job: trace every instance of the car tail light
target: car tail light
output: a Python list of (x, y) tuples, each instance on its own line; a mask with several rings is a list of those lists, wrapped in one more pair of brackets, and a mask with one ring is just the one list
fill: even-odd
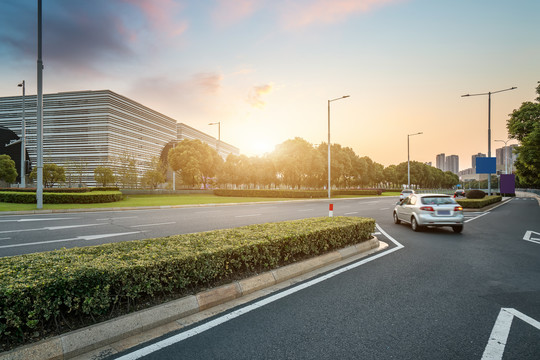
[(421, 209), (419, 210), (430, 211), (434, 211), (433, 207), (429, 206), (424, 206), (419, 208)]
[(463, 210), (462, 206), (456, 206), (454, 209), (454, 211), (462, 211)]

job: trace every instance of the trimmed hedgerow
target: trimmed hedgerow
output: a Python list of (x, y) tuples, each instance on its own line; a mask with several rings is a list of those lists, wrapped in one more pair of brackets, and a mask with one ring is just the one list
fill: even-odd
[[(324, 198), (328, 196), (328, 192), (323, 190), (281, 190), (277, 189), (271, 190), (260, 190), (254, 189), (238, 190), (216, 189), (212, 192), (217, 196), (246, 197), (258, 197), (281, 198)], [(335, 190), (331, 192), (331, 196), (346, 195), (380, 195), (383, 191), (378, 189), (358, 190), (354, 190)]]
[(483, 199), (486, 195), (485, 191), (474, 189), (472, 190), (467, 191), (465, 195), (467, 199)]
[[(103, 203), (120, 201), (123, 197), (121, 191), (91, 191), (93, 192), (77, 193), (69, 193), (43, 192), (43, 202), (47, 204), (76, 204), (99, 203)], [(0, 202), (17, 203), (36, 203), (36, 192), (1, 192), (0, 194)]]
[(481, 208), (488, 205), (498, 202), (502, 201), (502, 197), (498, 195), (493, 195), (491, 196), (485, 196), (484, 198), (480, 199), (456, 199), (457, 202), (464, 208)]
[(244, 277), (370, 239), (375, 228), (375, 221), (369, 218), (347, 217), (327, 217), (247, 226), (237, 228), (135, 241), (112, 243), (98, 246), (68, 249), (17, 256), (0, 258), (0, 343), (3, 349), (23, 342), (37, 332), (42, 336), (56, 330), (57, 323), (68, 323), (75, 318), (77, 323), (85, 319), (91, 323), (93, 318), (106, 319), (113, 310), (117, 314), (127, 313), (136, 305), (144, 304), (154, 298), (174, 294), (180, 297), (197, 289)]
[[(95, 191), (120, 191), (119, 187), (98, 187), (90, 188), (84, 187), (86, 188), (44, 188), (43, 190), (44, 192), (65, 193), (83, 193)], [(0, 192), (31, 192), (35, 193), (37, 188), (0, 188)]]

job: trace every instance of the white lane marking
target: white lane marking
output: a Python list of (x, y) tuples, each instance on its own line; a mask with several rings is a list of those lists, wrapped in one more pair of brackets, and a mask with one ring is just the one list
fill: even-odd
[[(529, 241), (535, 243), (540, 244), (540, 233), (528, 230), (525, 234), (523, 238), (523, 240)], [(537, 237), (533, 237), (533, 235), (535, 236)]]
[(136, 232), (116, 233), (112, 234), (108, 234), (90, 235), (78, 236), (74, 238), (45, 241), (27, 243), (15, 244), (0, 246), (0, 248), (9, 248), (27, 246), (55, 243), (61, 242), (78, 241), (83, 240), (87, 241), (94, 240), (111, 237), (127, 235), (133, 234), (140, 233), (140, 231), (134, 231)]
[(3, 237), (5, 238), (0, 238), (0, 240), (7, 240), (12, 238), (9, 237)]
[(195, 214), (204, 214), (213, 213), (222, 212), (219, 210), (212, 210), (208, 211), (203, 211), (195, 212)]
[(135, 360), (199, 334), (259, 308), (292, 294), (336, 276), (340, 274), (380, 258), (403, 248), (404, 246), (391, 237), (376, 224), (377, 229), (396, 245), (394, 248), (387, 250), (368, 258), (349, 265), (322, 276), (293, 287), (285, 291), (281, 292), (242, 308), (191, 329), (155, 343), (120, 357), (116, 360)]
[(165, 222), (163, 223), (146, 224), (140, 225), (135, 225), (130, 227), (149, 227), (153, 226), (168, 225), (177, 223), (175, 222)]
[(493, 328), (487, 345), (482, 356), (482, 360), (502, 360), (506, 344), (511, 327), (514, 316), (524, 321), (539, 330), (540, 330), (540, 322), (512, 308), (501, 308)]
[(382, 211), (383, 210), (388, 210), (391, 208), (381, 208), (380, 210)]
[(475, 220), (488, 214), (490, 213), (488, 212), (486, 212), (482, 214), (469, 219), (464, 222), (467, 223), (471, 221)]
[(348, 213), (343, 214), (345, 215), (349, 215), (356, 214), (359, 212), (350, 212)]
[(107, 225), (105, 224), (81, 224), (79, 225), (55, 226), (50, 227), (36, 228), (32, 229), (28, 229), (12, 230), (0, 231), (0, 233), (16, 233), (20, 232), (39, 231), (48, 230), (52, 231), (57, 230), (68, 229), (75, 228), (93, 226), (98, 226)]
[(234, 216), (238, 218), (247, 217), (260, 216), (263, 214), (251, 214), (247, 215), (240, 215)]
[(79, 218), (32, 218), (31, 219), (27, 219), (7, 220), (0, 220), (1, 223), (8, 222), (25, 222), (42, 221), (46, 221), (65, 220), (70, 220), (81, 219)]
[(299, 212), (305, 212), (314, 211), (314, 209), (312, 208), (308, 209), (306, 209), (296, 210)]
[(98, 221), (110, 220), (125, 219), (136, 218), (139, 216), (129, 216), (127, 217), (113, 217), (105, 218), (95, 219)]

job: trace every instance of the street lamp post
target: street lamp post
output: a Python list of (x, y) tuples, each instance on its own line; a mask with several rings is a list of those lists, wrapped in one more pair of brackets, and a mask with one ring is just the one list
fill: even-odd
[(423, 134), (423, 132), (417, 132), (419, 133), (409, 134), (407, 136), (407, 143), (408, 161), (407, 160), (408, 168), (408, 188), (410, 188), (410, 151), (409, 140), (410, 136), (413, 136)]
[(330, 200), (331, 196), (331, 158), (330, 127), (330, 104), (331, 102), (339, 100), (350, 97), (350, 95), (346, 95), (341, 97), (329, 100), (328, 101), (328, 197)]
[(214, 122), (212, 123), (207, 124), (210, 125), (218, 125), (218, 141), (216, 145), (216, 149), (219, 156), (220, 140), (220, 122)]
[[(488, 157), (491, 157), (491, 95), (494, 94), (506, 91), (517, 89), (517, 87), (512, 87), (510, 88), (496, 91), (492, 92), (473, 94), (467, 94), (460, 96), (462, 97), (479, 96), (483, 96), (488, 95)], [(489, 173), (488, 176), (488, 195), (491, 195), (491, 173)]]
[(507, 152), (508, 152), (507, 146), (507, 142), (511, 140), (509, 139), (505, 141), (503, 140), (493, 140), (496, 142), (503, 142), (505, 145), (504, 149), (505, 161), (505, 174), (508, 174), (508, 156)]
[(43, 72), (42, 49), (42, 1), (38, 0), (38, 48), (37, 71), (37, 96), (36, 119), (37, 151), (37, 184), (36, 195), (37, 209), (43, 209)]
[(21, 178), (20, 187), (25, 188), (26, 186), (25, 180), (26, 174), (25, 175), (26, 169), (26, 149), (25, 142), (26, 144), (25, 125), (25, 80), (24, 80), (17, 86), (22, 88), (22, 113), (21, 136), (21, 171), (20, 176)]

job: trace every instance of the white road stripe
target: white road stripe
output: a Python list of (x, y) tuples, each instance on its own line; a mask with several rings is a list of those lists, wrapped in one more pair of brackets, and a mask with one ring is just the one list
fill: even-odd
[(5, 240), (12, 239), (10, 237), (6, 237), (4, 238), (0, 238), (0, 240)]
[(315, 210), (311, 208), (312, 209), (306, 209), (296, 210), (299, 212), (307, 212)]
[(164, 223), (147, 224), (139, 225), (135, 225), (130, 227), (149, 227), (153, 226), (168, 225), (177, 223), (175, 222), (166, 222)]
[(105, 224), (82, 224), (78, 225), (56, 226), (51, 227), (47, 227), (30, 229), (8, 230), (4, 231), (0, 231), (0, 233), (17, 233), (22, 232), (37, 231), (50, 230), (50, 231), (67, 229), (83, 227), (94, 226), (98, 226), (107, 225)]
[(345, 215), (349, 215), (356, 214), (359, 212), (350, 212), (348, 213), (343, 214)]
[(130, 216), (128, 217), (113, 217), (105, 218), (95, 219), (98, 221), (110, 220), (125, 219), (136, 218), (139, 216)]
[(490, 213), (488, 212), (486, 212), (482, 214), (469, 219), (463, 222), (467, 223), (474, 220), (484, 216)]
[(336, 276), (340, 274), (380, 258), (403, 248), (404, 246), (391, 237), (376, 224), (377, 229), (396, 245), (394, 248), (387, 250), (368, 258), (349, 265), (327, 274), (291, 288), (287, 290), (258, 301), (252, 304), (222, 316), (189, 330), (160, 341), (118, 358), (116, 360), (135, 360), (199, 334), (259, 308), (304, 289)]
[(0, 246), (0, 248), (8, 248), (28, 246), (45, 244), (62, 242), (77, 241), (83, 240), (87, 241), (94, 240), (111, 237), (127, 235), (133, 234), (140, 233), (140, 231), (136, 231), (134, 232), (118, 233), (110, 234), (88, 235), (75, 237), (75, 238), (64, 239), (45, 241), (26, 243), (15, 244)]
[(263, 214), (251, 214), (247, 215), (240, 215), (234, 216), (238, 218), (247, 217), (260, 216)]
[(24, 222), (43, 221), (47, 221), (66, 220), (70, 220), (81, 219), (79, 218), (33, 218), (29, 219), (4, 220), (0, 220), (1, 223), (8, 222)]

